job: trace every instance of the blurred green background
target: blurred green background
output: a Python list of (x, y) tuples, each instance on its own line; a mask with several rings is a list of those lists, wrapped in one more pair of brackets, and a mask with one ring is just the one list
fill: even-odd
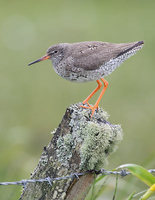
[[(124, 131), (124, 139), (120, 145), (118, 150), (109, 159), (109, 164), (106, 168), (111, 169), (116, 167), (121, 164), (130, 163), (136, 163), (142, 165), (147, 168), (154, 168), (154, 157), (155, 101), (155, 28), (154, 24), (155, 14), (155, 0), (130, 0), (132, 1), (119, 0), (103, 1), (99, 0), (57, 1), (52, 0), (22, 1), (16, 0), (12, 1), (6, 0), (0, 0), (0, 181), (11, 181), (29, 178), (30, 174), (34, 169), (37, 164), (43, 148), (49, 142), (51, 137), (50, 132), (58, 126), (67, 106), (73, 103), (79, 102), (85, 99), (88, 95), (96, 86), (96, 82), (80, 83), (71, 83), (57, 76), (53, 69), (50, 61), (45, 61), (30, 67), (27, 66), (28, 63), (44, 55), (47, 48), (53, 44), (63, 42), (92, 41), (92, 40), (113, 42), (117, 43), (144, 40), (145, 44), (142, 50), (133, 57), (128, 60), (118, 69), (108, 77), (109, 87), (100, 104), (111, 116), (110, 119), (111, 123), (121, 124)], [(21, 190), (20, 186), (0, 186), (0, 199), (17, 199), (20, 195)]]

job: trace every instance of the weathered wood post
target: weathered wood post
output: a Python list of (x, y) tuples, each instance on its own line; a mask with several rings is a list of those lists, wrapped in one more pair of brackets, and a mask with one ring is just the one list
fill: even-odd
[[(66, 112), (61, 122), (58, 127), (54, 132), (51, 140), (47, 147), (45, 147), (38, 164), (31, 177), (31, 178), (36, 179), (44, 178), (49, 177), (59, 177), (90, 170), (98, 170), (103, 168), (109, 154), (115, 151), (117, 145), (122, 139), (122, 130), (120, 125), (114, 125), (108, 122), (108, 114), (100, 108), (95, 113), (93, 117), (90, 117), (91, 113), (90, 110), (79, 107), (80, 104), (75, 104), (67, 108)], [(91, 185), (94, 179), (94, 173), (89, 173), (78, 178), (80, 179), (69, 179), (58, 181), (53, 181), (52, 186), (46, 182), (42, 183), (28, 183), (21, 196), (20, 200), (83, 200), (88, 192)]]

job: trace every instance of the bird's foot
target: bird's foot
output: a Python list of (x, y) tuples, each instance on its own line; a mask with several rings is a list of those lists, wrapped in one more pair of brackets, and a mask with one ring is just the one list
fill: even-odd
[(91, 109), (92, 112), (91, 117), (93, 116), (96, 109), (98, 110), (98, 105), (95, 104), (94, 106), (90, 105), (87, 101), (86, 103), (89, 105), (87, 106), (80, 105), (80, 107), (87, 109)]

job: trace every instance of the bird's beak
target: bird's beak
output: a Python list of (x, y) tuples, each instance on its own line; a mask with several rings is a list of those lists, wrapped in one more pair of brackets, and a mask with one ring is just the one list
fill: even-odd
[(31, 65), (37, 63), (41, 61), (49, 59), (51, 57), (48, 55), (46, 55), (41, 58), (28, 64), (29, 67)]

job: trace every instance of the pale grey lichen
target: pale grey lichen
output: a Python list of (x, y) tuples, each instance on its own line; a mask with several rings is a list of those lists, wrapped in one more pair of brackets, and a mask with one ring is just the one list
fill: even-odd
[(53, 136), (55, 133), (57, 129), (55, 128), (54, 130), (49, 133)]
[(58, 160), (62, 163), (63, 166), (68, 166), (68, 162), (72, 156), (72, 147), (74, 143), (73, 142), (73, 138), (71, 134), (70, 133), (66, 134), (66, 135), (62, 137), (60, 136), (57, 141), (57, 148), (56, 152)]
[(53, 195), (53, 199), (56, 199), (57, 197), (58, 192), (55, 190)]
[(79, 166), (81, 170), (98, 170), (103, 167), (106, 162), (108, 155), (116, 150), (117, 145), (122, 139), (122, 130), (120, 125), (112, 125), (107, 121), (109, 116), (104, 110), (100, 108), (95, 112), (93, 118), (90, 117), (91, 111), (87, 109), (80, 108), (79, 105), (81, 104), (75, 104), (69, 107), (72, 112), (70, 121), (69, 125), (71, 128), (71, 132), (66, 135), (58, 138), (57, 143), (57, 157), (61, 164), (68, 167), (68, 162), (72, 155), (73, 149), (77, 150), (79, 154), (80, 160), (81, 160)]
[(102, 124), (96, 124), (92, 122), (88, 122), (88, 124), (80, 131), (85, 134), (84, 140), (81, 147), (80, 152), (81, 161), (80, 166), (82, 169), (85, 168), (89, 170), (96, 169), (94, 170), (98, 170), (102, 168), (106, 162), (107, 157), (110, 153), (114, 151), (117, 143), (120, 141), (120, 137), (117, 137), (117, 134), (121, 135), (119, 134), (122, 132), (116, 132), (115, 128), (112, 127), (108, 124), (100, 125)]
[(40, 167), (41, 166), (45, 166), (48, 162), (48, 154), (47, 156), (46, 151), (44, 151), (41, 156), (39, 162)]

